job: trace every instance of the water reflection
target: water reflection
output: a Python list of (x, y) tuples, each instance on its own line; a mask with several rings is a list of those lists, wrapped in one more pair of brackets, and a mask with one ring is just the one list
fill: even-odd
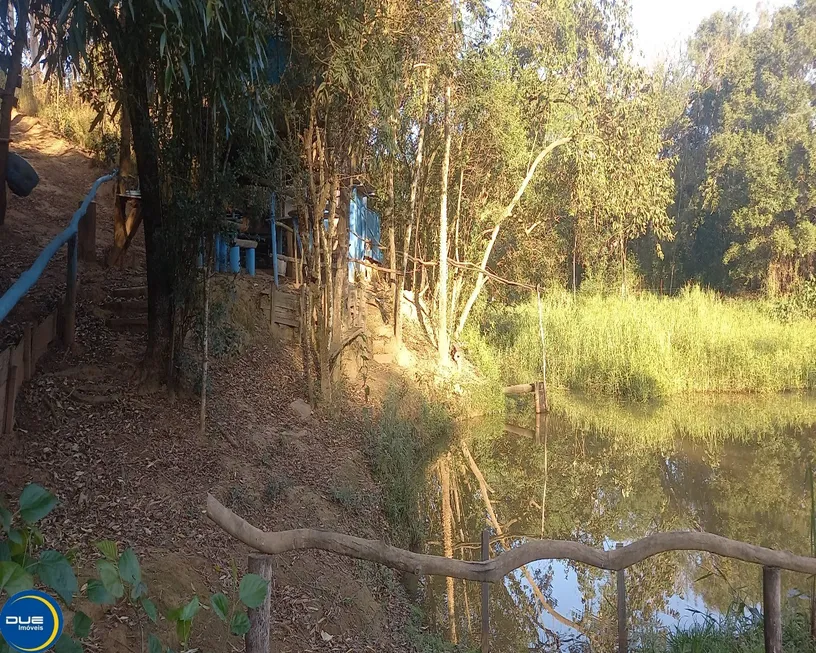
[[(816, 398), (798, 395), (751, 398), (701, 399), (650, 406), (630, 406), (572, 395), (553, 397), (553, 414), (537, 419), (527, 413), (463, 424), (450, 449), (438, 460), (428, 485), (424, 507), (430, 552), (477, 561), (481, 530), (491, 529), (491, 556), (533, 537), (576, 540), (591, 546), (608, 548), (656, 532), (687, 529), (702, 530), (753, 543), (808, 555), (810, 502), (806, 470), (816, 451)], [(616, 631), (614, 580), (609, 573), (556, 560), (530, 565), (491, 589), (491, 650), (612, 650)], [(761, 571), (758, 567), (694, 553), (674, 553), (656, 557), (629, 570), (627, 579), (631, 640), (653, 628), (673, 626), (699, 612), (726, 612), (739, 602), (752, 606), (761, 599)], [(452, 640), (478, 646), (480, 598), (478, 584), (431, 579), (426, 607), (440, 629)], [(785, 576), (789, 595), (807, 590), (804, 576)]]

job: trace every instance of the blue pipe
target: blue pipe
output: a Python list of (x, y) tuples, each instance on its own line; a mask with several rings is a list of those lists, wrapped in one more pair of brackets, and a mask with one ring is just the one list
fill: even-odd
[(77, 234), (79, 221), (85, 214), (98, 189), (101, 184), (114, 179), (118, 171), (115, 171), (96, 180), (78, 210), (74, 213), (69, 226), (46, 246), (29, 269), (22, 273), (15, 283), (0, 298), (0, 322), (2, 322), (25, 294), (30, 290), (39, 279), (50, 261), (56, 253), (69, 239)]
[(246, 267), (247, 271), (250, 276), (255, 276), (255, 248), (250, 248), (246, 250)]
[(232, 245), (229, 250), (229, 261), (230, 269), (231, 273), (236, 274), (240, 272), (240, 247), (236, 245)]

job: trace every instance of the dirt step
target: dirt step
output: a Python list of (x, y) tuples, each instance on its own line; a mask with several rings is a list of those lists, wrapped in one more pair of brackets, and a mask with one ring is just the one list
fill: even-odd
[(112, 300), (105, 303), (103, 307), (108, 310), (120, 313), (130, 312), (131, 314), (138, 313), (142, 313), (147, 311), (148, 304), (147, 300), (142, 300), (122, 301)]
[(111, 295), (114, 297), (127, 298), (131, 298), (145, 296), (147, 295), (147, 286), (135, 286), (133, 287), (128, 287), (116, 288), (111, 291)]
[(125, 330), (136, 329), (140, 330), (148, 328), (148, 321), (147, 317), (126, 318), (120, 317), (108, 319), (106, 323), (109, 329), (120, 331)]

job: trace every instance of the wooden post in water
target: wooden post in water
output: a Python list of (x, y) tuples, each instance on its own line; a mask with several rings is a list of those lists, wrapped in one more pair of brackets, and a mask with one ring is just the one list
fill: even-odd
[(78, 227), (78, 236), (79, 258), (86, 262), (94, 262), (96, 258), (96, 230), (97, 206), (95, 201), (90, 203), (84, 216), (80, 219)]
[(782, 653), (781, 585), (781, 569), (773, 567), (763, 567), (763, 602), (765, 653)]
[[(618, 653), (628, 653), (627, 607), (626, 602), (625, 569), (617, 570), (617, 605), (618, 639)], [(622, 542), (615, 545), (618, 549), (623, 547)]]
[[(489, 647), (489, 636), (490, 632), (489, 625), (489, 599), (490, 587), (488, 583), (481, 583), (481, 653), (488, 653)], [(483, 529), (481, 537), (481, 560), (486, 561), (490, 559), (490, 533), (488, 529)]]
[(78, 256), (77, 245), (78, 239), (76, 233), (68, 240), (67, 247), (67, 262), (66, 293), (64, 306), (63, 323), (63, 341), (67, 348), (72, 345), (75, 339), (76, 313), (77, 281)]
[(265, 600), (258, 608), (248, 609), (248, 616), (250, 624), (250, 628), (245, 637), (245, 647), (246, 653), (270, 653), (271, 603), (271, 583), (273, 564), (270, 555), (250, 554), (248, 560), (248, 572), (262, 577), (269, 584)]

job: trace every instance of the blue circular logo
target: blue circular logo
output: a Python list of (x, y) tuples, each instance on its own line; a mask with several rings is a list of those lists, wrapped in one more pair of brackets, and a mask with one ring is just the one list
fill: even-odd
[(64, 623), (62, 611), (55, 599), (40, 591), (30, 590), (17, 593), (11, 596), (0, 611), (0, 633), (11, 648), (22, 653), (31, 653), (45, 651), (55, 645), (61, 634)]

